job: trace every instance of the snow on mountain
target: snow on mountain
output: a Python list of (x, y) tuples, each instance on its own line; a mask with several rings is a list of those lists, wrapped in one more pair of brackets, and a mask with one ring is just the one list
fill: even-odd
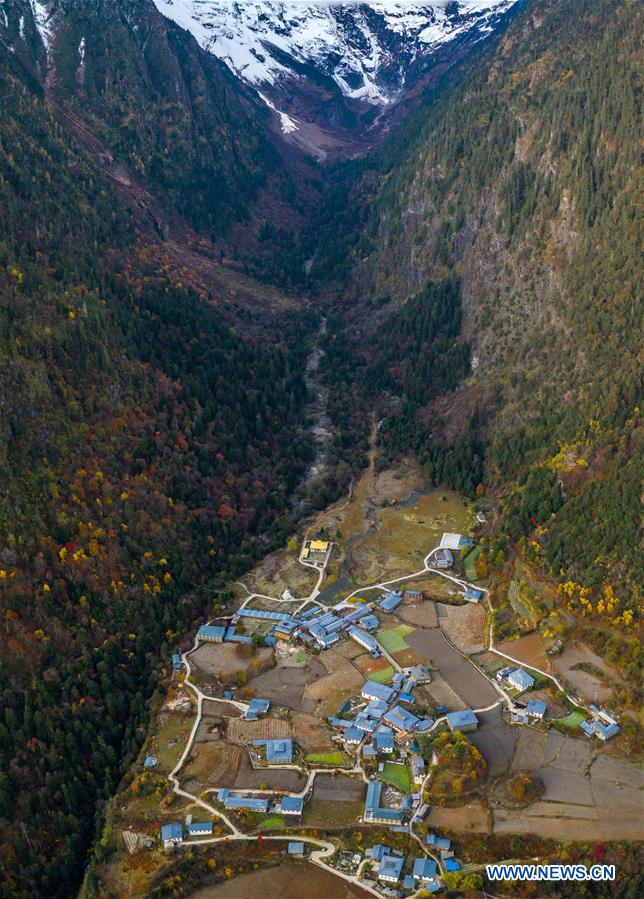
[(221, 59), (238, 76), (252, 85), (267, 87), (288, 79), (301, 78), (301, 65), (311, 66), (322, 75), (333, 79), (345, 97), (380, 106), (390, 105), (399, 98), (405, 87), (410, 68), (445, 44), (471, 32), (478, 41), (491, 32), (498, 17), (512, 7), (518, 0), (435, 0), (427, 3), (407, 2), (330, 3), (286, 2), (227, 2), (223, 0), (153, 0), (159, 11), (193, 34), (202, 47)]

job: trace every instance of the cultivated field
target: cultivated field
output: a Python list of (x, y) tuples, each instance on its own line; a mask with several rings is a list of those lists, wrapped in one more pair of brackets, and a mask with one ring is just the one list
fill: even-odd
[(469, 654), (479, 651), (483, 648), (485, 641), (486, 624), (487, 618), (485, 606), (473, 604), (458, 606), (439, 603), (437, 607), (439, 624), (453, 643), (462, 651)]
[(335, 751), (336, 745), (331, 740), (331, 734), (327, 724), (321, 719), (315, 716), (297, 712), (293, 717), (296, 738), (305, 753), (315, 752), (324, 753)]
[(190, 899), (247, 899), (252, 896), (265, 896), (270, 895), (272, 899), (301, 899), (303, 882), (307, 899), (367, 899), (370, 895), (356, 886), (347, 882), (331, 873), (306, 862), (291, 862), (282, 866), (261, 869), (214, 886), (202, 888), (191, 894)]
[(487, 808), (480, 801), (473, 801), (456, 808), (442, 808), (438, 806), (432, 807), (425, 821), (428, 826), (455, 832), (474, 833), (479, 833), (483, 834), (491, 832), (491, 820)]
[(240, 671), (249, 672), (254, 661), (258, 660), (260, 664), (264, 665), (269, 663), (272, 657), (272, 650), (268, 648), (258, 648), (252, 656), (246, 657), (242, 656), (238, 650), (240, 644), (224, 643), (202, 643), (190, 656), (190, 662), (202, 673), (213, 678), (217, 677), (225, 681), (230, 681)]
[(309, 709), (313, 708), (316, 714), (324, 718), (336, 714), (340, 705), (361, 688), (364, 678), (359, 670), (343, 654), (330, 649), (324, 653), (324, 667), (327, 673), (306, 685), (303, 696), (303, 708)]
[(438, 619), (436, 607), (436, 603), (431, 600), (429, 601), (419, 602), (415, 604), (405, 601), (396, 611), (401, 620), (410, 625), (429, 628), (438, 626)]
[(438, 668), (442, 676), (469, 707), (474, 708), (486, 707), (498, 699), (498, 694), (489, 682), (472, 664), (449, 645), (440, 631), (436, 629), (426, 630), (419, 629), (408, 635), (405, 639), (426, 663), (428, 659), (434, 667)]
[(310, 713), (315, 711), (316, 703), (312, 700), (304, 701), (304, 690), (307, 685), (326, 675), (326, 669), (319, 659), (312, 657), (307, 667), (302, 668), (282, 667), (272, 669), (261, 674), (252, 680), (252, 688), (255, 696), (269, 699), (273, 704)]
[(268, 717), (254, 721), (238, 718), (226, 722), (226, 737), (231, 743), (243, 744), (262, 739), (286, 739), (292, 737), (292, 729), (290, 723), (286, 720), (273, 717)]
[(585, 645), (567, 645), (560, 657), (552, 659), (555, 669), (582, 694), (588, 701), (606, 702), (611, 700), (613, 696), (612, 682), (620, 682), (622, 678), (619, 672), (613, 669), (600, 657)]

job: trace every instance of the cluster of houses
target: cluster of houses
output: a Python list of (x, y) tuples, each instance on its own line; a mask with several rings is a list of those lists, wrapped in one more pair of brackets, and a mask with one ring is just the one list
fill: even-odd
[[(381, 647), (371, 633), (379, 628), (380, 624), (370, 603), (357, 602), (352, 604), (343, 602), (327, 610), (314, 605), (296, 616), (286, 613), (244, 607), (237, 612), (228, 627), (205, 625), (200, 628), (197, 635), (200, 641), (221, 642), (227, 641), (240, 642), (251, 642), (253, 638), (235, 633), (235, 626), (242, 618), (265, 620), (274, 622), (270, 632), (264, 639), (265, 645), (274, 645), (277, 640), (288, 642), (298, 641), (310, 647), (325, 650), (346, 638), (351, 638), (376, 657), (381, 655)], [(384, 611), (390, 611), (389, 606), (384, 607), (389, 597), (395, 597), (393, 608), (403, 600), (401, 594), (388, 594), (380, 604)]]
[(605, 741), (618, 733), (620, 729), (618, 724), (614, 717), (604, 710), (594, 705), (589, 706), (592, 717), (580, 723), (581, 730), (589, 736)]
[(347, 746), (356, 747), (364, 743), (363, 754), (365, 758), (373, 758), (382, 753), (387, 754), (393, 752), (397, 735), (401, 741), (408, 735), (428, 730), (433, 725), (433, 719), (426, 715), (418, 716), (405, 707), (414, 702), (413, 690), (417, 686), (431, 681), (431, 674), (422, 664), (400, 671), (394, 676), (391, 686), (368, 679), (362, 689), (359, 697), (355, 697), (343, 706), (356, 717), (331, 717), (327, 720), (337, 732), (337, 738)]
[[(376, 877), (381, 884), (400, 890), (414, 892), (422, 888), (430, 893), (437, 893), (441, 888), (437, 863), (434, 859), (422, 855), (408, 860), (401, 852), (381, 844), (375, 844), (369, 852), (372, 862), (378, 865)], [(450, 840), (438, 837), (432, 833), (426, 837), (427, 844), (432, 850), (440, 852), (446, 872), (460, 870), (460, 863), (455, 860), (450, 849)]]

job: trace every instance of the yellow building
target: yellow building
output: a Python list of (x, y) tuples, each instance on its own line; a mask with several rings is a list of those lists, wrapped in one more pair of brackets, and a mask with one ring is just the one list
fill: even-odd
[(310, 546), (311, 551), (315, 552), (319, 552), (323, 553), (327, 551), (329, 545), (328, 541), (312, 540)]

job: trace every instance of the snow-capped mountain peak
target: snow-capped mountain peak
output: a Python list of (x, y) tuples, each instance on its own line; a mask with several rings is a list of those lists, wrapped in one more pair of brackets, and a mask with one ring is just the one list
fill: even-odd
[(332, 79), (345, 97), (380, 106), (396, 103), (406, 84), (410, 68), (445, 44), (474, 31), (478, 40), (492, 31), (499, 16), (515, 4), (516, 0), (434, 0), (426, 3), (408, 2), (324, 3), (290, 2), (228, 2), (224, 0), (153, 0), (163, 14), (191, 32), (202, 46), (223, 61), (238, 76), (250, 84), (266, 88), (286, 79), (301, 76), (301, 66), (311, 66), (321, 75)]

